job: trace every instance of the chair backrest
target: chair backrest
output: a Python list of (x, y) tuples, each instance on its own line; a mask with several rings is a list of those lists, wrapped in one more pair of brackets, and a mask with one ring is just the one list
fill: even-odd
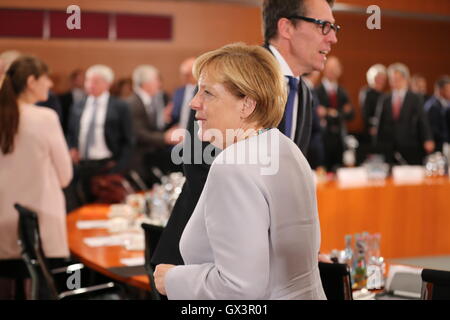
[(450, 300), (450, 271), (443, 271), (428, 269), (423, 269), (421, 275), (423, 281), (422, 286), (421, 299), (426, 300)]
[(21, 254), (29, 272), (32, 280), (32, 299), (58, 299), (58, 294), (54, 280), (52, 276), (45, 256), (43, 252), (42, 247), (37, 213), (32, 210), (16, 203), (14, 206), (19, 213), (18, 236), (21, 249)]
[(352, 300), (352, 292), (351, 277), (349, 269), (346, 264), (334, 263), (329, 263), (319, 262), (319, 267), (320, 275), (323, 287), (328, 300)]
[(144, 231), (145, 239), (145, 266), (150, 283), (151, 289), (151, 297), (156, 300), (160, 300), (161, 298), (156, 288), (153, 275), (154, 269), (151, 263), (151, 258), (154, 251), (157, 245), (162, 232), (164, 228), (160, 226), (153, 225), (145, 223), (142, 223), (142, 227)]

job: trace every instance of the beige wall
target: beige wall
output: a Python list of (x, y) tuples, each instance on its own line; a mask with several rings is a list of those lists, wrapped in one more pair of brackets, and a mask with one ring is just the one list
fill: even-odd
[[(37, 55), (46, 61), (53, 71), (53, 78), (64, 80), (68, 73), (79, 66), (84, 68), (96, 63), (103, 63), (111, 66), (115, 70), (117, 78), (130, 75), (134, 67), (142, 63), (152, 64), (161, 70), (166, 89), (170, 91), (179, 85), (178, 70), (180, 62), (187, 56), (196, 55), (232, 42), (242, 41), (251, 44), (260, 44), (262, 40), (260, 24), (260, 13), (259, 8), (232, 4), (212, 4), (193, 2), (149, 1), (130, 0), (126, 1), (111, 1), (105, 0), (87, 1), (80, 0), (76, 2), (82, 10), (94, 11), (138, 13), (171, 15), (173, 19), (173, 41), (120, 41), (92, 40), (40, 40), (36, 39), (0, 38), (0, 52), (10, 49), (14, 49)], [(53, 9), (64, 10), (74, 1), (25, 0), (2, 0), (0, 7)], [(61, 91), (67, 85), (67, 81), (62, 81), (54, 90)]]

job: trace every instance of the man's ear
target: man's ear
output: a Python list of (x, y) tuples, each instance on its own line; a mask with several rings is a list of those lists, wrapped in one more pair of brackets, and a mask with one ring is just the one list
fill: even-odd
[(287, 39), (291, 39), (292, 33), (294, 27), (292, 23), (289, 19), (285, 18), (280, 18), (278, 21), (277, 25), (278, 27), (278, 36), (281, 38)]
[(241, 111), (241, 118), (245, 119), (249, 117), (252, 114), (256, 107), (256, 101), (253, 99), (247, 96), (243, 98), (243, 105)]

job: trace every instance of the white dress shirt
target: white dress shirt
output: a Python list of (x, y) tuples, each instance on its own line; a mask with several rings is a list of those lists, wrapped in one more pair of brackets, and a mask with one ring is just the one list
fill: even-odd
[(401, 89), (399, 90), (393, 90), (392, 93), (392, 101), (391, 99), (392, 106), (394, 105), (398, 98), (402, 103), (402, 106), (407, 90), (408, 89)]
[(97, 111), (94, 135), (95, 137), (95, 142), (89, 149), (89, 159), (84, 159), (84, 152), (89, 125), (93, 116), (94, 110), (94, 96), (88, 96), (81, 118), (79, 136), (79, 149), (80, 155), (83, 160), (98, 160), (109, 158), (111, 158), (113, 154), (108, 148), (106, 144), (104, 132), (107, 111), (109, 98), (110, 95), (108, 91), (97, 97)]
[(196, 85), (191, 84), (187, 84), (185, 87), (184, 97), (183, 102), (180, 113), (180, 127), (187, 130), (187, 126), (189, 118), (190, 111), (191, 109), (189, 104), (193, 97), (196, 86)]
[[(282, 72), (284, 76), (285, 76), (286, 83), (289, 89), (288, 82), (289, 81), (286, 77), (289, 76), (293, 77), (300, 81), (300, 77), (295, 77), (292, 71), (292, 70), (281, 54), (274, 46), (270, 45), (269, 47), (279, 64)], [(291, 134), (290, 138), (293, 139), (295, 138), (296, 128), (297, 124), (298, 102), (298, 94), (295, 95), (293, 110), (292, 125)]]
[(323, 78), (322, 81), (322, 83), (327, 93), (333, 92), (337, 94), (338, 84), (337, 82), (332, 82), (325, 78)]

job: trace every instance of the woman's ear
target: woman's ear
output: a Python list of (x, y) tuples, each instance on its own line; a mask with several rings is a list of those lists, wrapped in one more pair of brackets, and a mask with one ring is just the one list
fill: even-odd
[(256, 107), (256, 101), (253, 99), (247, 96), (243, 98), (243, 105), (241, 111), (241, 118), (245, 119), (249, 117), (252, 114)]
[(32, 88), (36, 82), (37, 80), (35, 76), (33, 75), (29, 75), (27, 79), (27, 86), (28, 88)]

